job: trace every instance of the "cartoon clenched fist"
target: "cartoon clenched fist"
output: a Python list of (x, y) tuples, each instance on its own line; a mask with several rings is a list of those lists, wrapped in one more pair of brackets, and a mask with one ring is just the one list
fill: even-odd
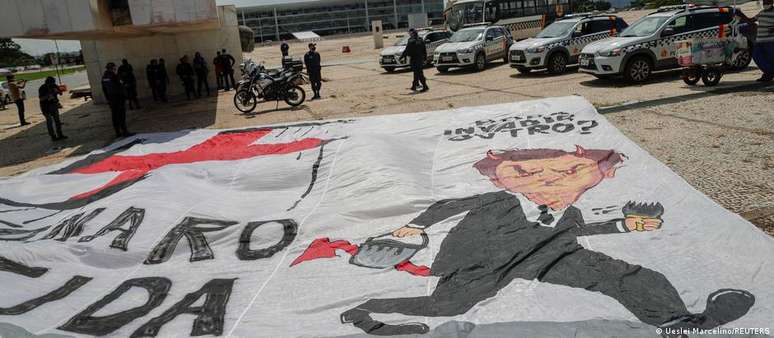
[(410, 237), (420, 235), (425, 232), (421, 229), (415, 228), (407, 226), (405, 226), (393, 231), (392, 235), (397, 238)]
[(640, 232), (647, 231), (653, 231), (661, 228), (663, 221), (660, 217), (663, 215), (664, 209), (660, 203), (638, 203), (630, 201), (624, 206), (622, 210), (625, 217), (625, 225), (628, 230)]

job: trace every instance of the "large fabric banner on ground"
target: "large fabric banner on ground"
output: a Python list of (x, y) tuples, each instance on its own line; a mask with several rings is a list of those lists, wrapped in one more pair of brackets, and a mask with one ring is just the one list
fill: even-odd
[(430, 337), (649, 337), (699, 333), (767, 335), (774, 324), (774, 240), (738, 216), (712, 202), (614, 128), (582, 97), (570, 97), (415, 114), (289, 124), (233, 130), (196, 130), (136, 136), (90, 154), (16, 177), (0, 179), (0, 336), (88, 337), (93, 336), (138, 337), (216, 336), (237, 337), (353, 337), (415, 335)]

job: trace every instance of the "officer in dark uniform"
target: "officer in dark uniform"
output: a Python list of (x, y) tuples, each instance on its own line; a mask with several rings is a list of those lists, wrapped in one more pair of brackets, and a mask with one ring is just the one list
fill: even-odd
[(106, 65), (106, 70), (102, 78), (102, 89), (110, 107), (112, 117), (112, 121), (117, 137), (127, 137), (134, 134), (129, 133), (126, 123), (126, 95), (122, 84), (116, 72), (116, 64), (111, 62)]
[(59, 114), (59, 103), (58, 96), (62, 94), (59, 88), (56, 84), (56, 80), (52, 77), (47, 77), (43, 85), (39, 89), (39, 100), (41, 111), (45, 118), (48, 133), (53, 141), (58, 141), (67, 139), (67, 136), (63, 135), (61, 125)]
[(283, 59), (283, 61), (285, 57), (289, 56), (289, 44), (285, 41), (283, 40), (280, 46), (281, 52)]
[(304, 61), (310, 80), (312, 88), (314, 95), (311, 100), (320, 99), (321, 79), (321, 58), (320, 54), (316, 50), (316, 43), (309, 43), (308, 47), (310, 51), (306, 53), (304, 57)]
[(230, 86), (236, 90), (236, 82), (234, 76), (234, 67), (236, 63), (235, 58), (228, 53), (224, 48), (221, 54), (221, 61), (224, 71), (224, 80), (226, 83), (226, 91), (229, 91), (229, 80), (230, 82)]
[(410, 62), (414, 77), (411, 89), (415, 91), (421, 82), (422, 88), (421, 92), (425, 92), (429, 90), (423, 70), (427, 57), (426, 47), (424, 41), (418, 36), (418, 32), (413, 28), (409, 30), (410, 37), (400, 59), (402, 63), (408, 55)]
[(195, 94), (194, 87), (194, 77), (195, 73), (194, 69), (190, 63), (187, 54), (179, 60), (181, 62), (177, 65), (176, 72), (182, 83), (188, 100), (192, 100), (191, 99), (192, 94)]

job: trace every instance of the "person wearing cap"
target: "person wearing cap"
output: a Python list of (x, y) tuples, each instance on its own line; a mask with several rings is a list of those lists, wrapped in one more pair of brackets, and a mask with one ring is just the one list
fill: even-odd
[(62, 94), (53, 77), (47, 77), (38, 91), (39, 102), (41, 111), (45, 118), (48, 133), (54, 142), (67, 139), (67, 136), (63, 135), (61, 125), (59, 114), (59, 103), (58, 96)]
[(427, 53), (425, 43), (418, 35), (418, 32), (412, 28), (409, 31), (410, 37), (400, 59), (402, 63), (408, 55), (410, 59), (410, 63), (413, 74), (412, 90), (416, 91), (421, 82), (422, 87), (421, 92), (425, 92), (429, 90), (423, 70), (427, 57)]
[(23, 80), (17, 81), (15, 80), (15, 76), (11, 74), (7, 76), (7, 82), (10, 95), (12, 101), (16, 104), (18, 111), (19, 120), (21, 126), (29, 125), (30, 123), (26, 121), (25, 116), (25, 111), (24, 98), (21, 94), (21, 90), (25, 88), (27, 82)]
[(122, 84), (116, 71), (116, 67), (115, 63), (111, 62), (106, 65), (106, 70), (103, 75), (102, 80), (102, 89), (110, 108), (113, 126), (116, 133), (117, 137), (127, 137), (133, 135), (129, 133), (126, 123), (126, 96), (125, 89)]
[(321, 70), (321, 58), (320, 54), (316, 50), (316, 43), (309, 43), (308, 46), (309, 50), (304, 56), (304, 61), (310, 80), (312, 88), (314, 95), (311, 99), (313, 100), (321, 98), (320, 91), (322, 83)]

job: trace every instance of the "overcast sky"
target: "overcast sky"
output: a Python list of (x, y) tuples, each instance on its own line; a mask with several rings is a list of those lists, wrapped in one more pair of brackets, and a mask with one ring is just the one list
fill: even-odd
[[(48, 52), (54, 52), (56, 49), (53, 41), (49, 40), (17, 39), (13, 39), (22, 46), (23, 51), (34, 56), (42, 55)], [(217, 5), (223, 5), (234, 4), (238, 7), (277, 3), (298, 2), (309, 1), (311, 0), (216, 0)], [(81, 49), (79, 41), (59, 41), (60, 51), (77, 51)]]

